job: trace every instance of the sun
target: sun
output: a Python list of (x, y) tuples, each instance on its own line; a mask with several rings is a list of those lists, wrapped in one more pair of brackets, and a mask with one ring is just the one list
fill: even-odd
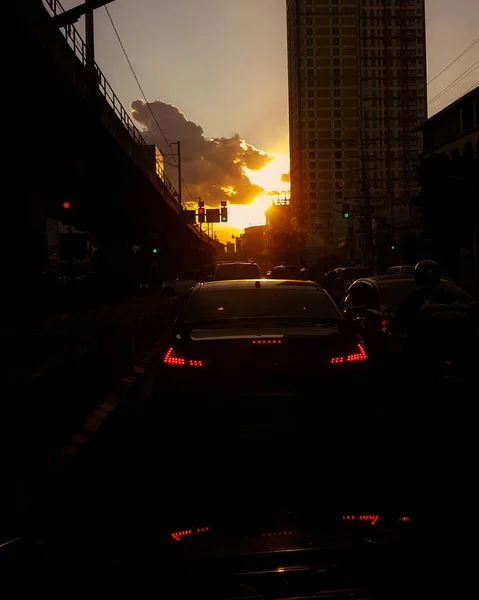
[(230, 241), (232, 235), (238, 235), (247, 227), (265, 224), (265, 211), (275, 199), (289, 193), (289, 184), (281, 181), (282, 175), (289, 172), (289, 155), (285, 153), (272, 154), (273, 158), (266, 166), (256, 172), (245, 168), (245, 173), (252, 183), (261, 187), (266, 191), (254, 199), (251, 203), (244, 205), (228, 203), (228, 223), (215, 225), (215, 233), (222, 242)]

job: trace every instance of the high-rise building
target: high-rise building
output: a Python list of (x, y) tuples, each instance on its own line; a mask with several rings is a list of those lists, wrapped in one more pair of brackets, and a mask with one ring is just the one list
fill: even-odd
[[(389, 236), (409, 227), (411, 216), (410, 198), (415, 195), (415, 164), (419, 151), (419, 135), (413, 129), (427, 118), (424, 0), (287, 0), (289, 103), (291, 174), (291, 201), (295, 223), (307, 255), (319, 255), (345, 241), (355, 246), (356, 255), (364, 258), (364, 248), (370, 248), (374, 235), (379, 247), (382, 233)], [(349, 204), (349, 211), (343, 211), (343, 204)]]

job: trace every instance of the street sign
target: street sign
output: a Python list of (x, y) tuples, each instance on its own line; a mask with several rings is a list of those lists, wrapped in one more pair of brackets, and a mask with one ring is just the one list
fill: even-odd
[(217, 223), (221, 222), (220, 215), (220, 209), (206, 209), (206, 222), (211, 223)]
[(183, 210), (182, 212), (182, 216), (185, 224), (195, 224), (196, 222), (196, 211), (194, 210)]

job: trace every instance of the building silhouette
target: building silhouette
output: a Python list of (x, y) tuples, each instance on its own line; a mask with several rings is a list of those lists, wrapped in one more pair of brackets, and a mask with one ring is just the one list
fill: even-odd
[[(293, 219), (305, 256), (310, 260), (332, 251), (338, 238), (350, 240), (350, 258), (358, 263), (374, 251), (373, 247), (416, 222), (410, 200), (417, 192), (414, 167), (419, 153), (419, 135), (415, 129), (427, 116), (424, 0), (287, 0), (291, 196)], [(343, 219), (342, 203), (350, 203), (351, 218)]]

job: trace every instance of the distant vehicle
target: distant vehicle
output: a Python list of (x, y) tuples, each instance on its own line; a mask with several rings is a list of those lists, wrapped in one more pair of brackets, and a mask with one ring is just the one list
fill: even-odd
[(165, 378), (172, 378), (174, 392), (188, 395), (188, 391), (208, 389), (208, 395), (215, 393), (237, 394), (243, 391), (252, 394), (260, 392), (287, 394), (289, 390), (304, 386), (311, 398), (311, 385), (335, 380), (342, 388), (346, 377), (348, 383), (358, 382), (369, 369), (368, 357), (358, 335), (343, 316), (327, 292), (314, 282), (283, 280), (249, 280), (203, 283), (194, 287), (179, 316), (163, 360)]
[(327, 273), (327, 287), (329, 292), (335, 301), (339, 303), (343, 297), (345, 292), (351, 283), (357, 279), (365, 277), (372, 277), (376, 275), (373, 270), (367, 267), (341, 267)]
[(293, 279), (297, 280), (302, 279), (302, 267), (299, 265), (278, 265), (271, 270), (267, 276), (270, 279)]
[(387, 269), (385, 275), (404, 275), (413, 274), (415, 267), (415, 265), (397, 265), (399, 266), (394, 266)]
[(261, 270), (258, 264), (253, 262), (220, 262), (213, 265), (212, 271), (205, 279), (205, 281), (220, 281), (233, 280), (256, 279), (262, 279), (263, 277)]
[(169, 280), (165, 281), (160, 291), (167, 297), (172, 298), (176, 296), (179, 296), (187, 292), (194, 286), (197, 284), (200, 278), (200, 270), (191, 270), (174, 280)]

